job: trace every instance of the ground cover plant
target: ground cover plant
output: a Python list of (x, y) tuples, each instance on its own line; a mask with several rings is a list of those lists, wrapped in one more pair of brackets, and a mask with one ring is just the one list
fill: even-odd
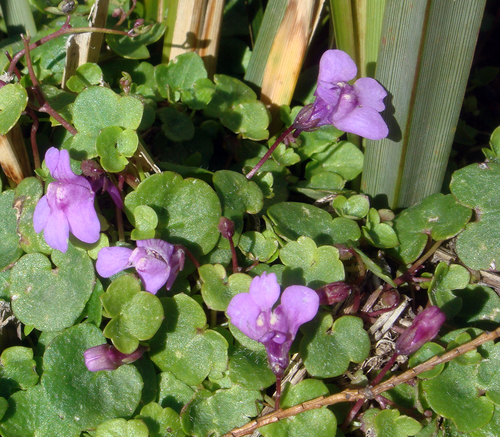
[[(4, 1), (2, 7), (3, 50), (0, 59), (0, 163), (2, 167), (0, 203), (0, 431), (1, 437), (80, 436), (266, 436), (497, 436), (500, 425), (500, 286), (497, 276), (500, 253), (500, 118), (495, 93), (498, 88), (495, 25), (499, 8), (494, 2), (385, 0), (380, 2), (331, 0), (207, 1)], [(483, 37), (473, 54), (480, 26)]]

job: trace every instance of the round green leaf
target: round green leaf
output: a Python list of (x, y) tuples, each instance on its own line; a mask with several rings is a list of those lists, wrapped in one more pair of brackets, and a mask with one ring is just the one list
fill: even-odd
[(111, 172), (117, 173), (123, 170), (128, 164), (128, 159), (134, 155), (139, 143), (138, 137), (135, 131), (130, 129), (123, 129), (117, 126), (110, 126), (101, 130), (97, 136), (96, 141), (96, 151), (101, 158), (100, 162), (104, 170)]
[(158, 402), (164, 408), (170, 408), (180, 414), (182, 408), (190, 401), (195, 391), (194, 389), (177, 378), (176, 378), (174, 374), (170, 372), (163, 372), (159, 374), (158, 383), (159, 387)]
[(305, 335), (300, 345), (300, 350), (306, 369), (311, 375), (325, 378), (338, 376), (344, 373), (351, 362), (360, 363), (369, 356), (370, 348), (370, 341), (368, 335), (364, 330), (362, 320), (352, 316), (344, 316), (338, 319), (334, 323), (331, 314), (324, 313), (304, 326)]
[(36, 364), (33, 358), (33, 349), (18, 346), (14, 346), (4, 350), (0, 358), (0, 392), (2, 396), (8, 397), (15, 391), (21, 389), (25, 390), (34, 385), (38, 382), (39, 377), (36, 371)]
[(102, 423), (97, 427), (95, 437), (148, 437), (149, 433), (148, 428), (145, 423), (141, 420), (136, 419), (128, 421), (124, 419), (119, 418), (115, 419), (112, 419)]
[(136, 418), (142, 420), (147, 426), (150, 432), (149, 437), (184, 437), (185, 435), (181, 428), (180, 419), (179, 415), (175, 411), (170, 408), (162, 408), (159, 404), (152, 402), (142, 407), (140, 415)]
[(152, 24), (148, 31), (132, 38), (128, 35), (123, 35), (107, 34), (106, 41), (113, 51), (122, 57), (128, 59), (145, 59), (150, 57), (149, 51), (146, 47), (147, 45), (152, 44), (160, 39), (165, 31), (166, 27), (165, 23), (161, 23), (157, 22), (157, 23)]
[[(321, 437), (330, 437), (335, 435), (337, 427), (337, 422), (334, 414), (325, 407), (305, 412), (263, 427), (259, 430), (264, 437), (279, 437), (283, 436), (296, 437), (308, 436)], [(288, 385), (284, 388), (281, 404), (282, 408), (288, 408), (306, 401), (320, 396), (324, 396), (329, 394), (327, 387), (321, 381), (312, 379), (307, 379), (294, 386)]]
[(93, 265), (87, 254), (83, 251), (75, 248), (70, 244), (68, 250), (65, 254), (58, 251), (53, 252), (52, 261), (57, 268), (53, 270), (51, 263), (47, 257), (39, 253), (24, 255), (11, 271), (11, 282), (12, 309), (17, 318), (26, 324), (32, 325), (40, 330), (57, 331), (73, 325), (84, 308), (92, 293), (95, 283), (95, 274)]
[(298, 284), (305, 285), (311, 288), (318, 288), (329, 283), (343, 280), (345, 277), (343, 264), (339, 259), (339, 252), (334, 246), (322, 246), (318, 248), (313, 240), (307, 237), (301, 237), (295, 242), (293, 241), (286, 244), (279, 252), (279, 256), (283, 264), (286, 266), (283, 271), (282, 284), (284, 287)]
[(318, 246), (347, 243), (349, 240), (355, 241), (360, 238), (361, 232), (356, 222), (350, 219), (340, 218), (333, 219), (329, 213), (315, 206), (298, 202), (285, 202), (273, 205), (266, 211), (275, 225), (274, 229), (277, 234), (288, 240), (296, 240), (301, 236), (311, 237)]
[(260, 392), (247, 390), (239, 386), (234, 386), (226, 390), (219, 390), (214, 393), (212, 393), (207, 390), (199, 390), (187, 407), (181, 414), (181, 421), (184, 431), (189, 435), (197, 437), (205, 437), (210, 435), (219, 436), (228, 432), (233, 428), (241, 426), (247, 422), (249, 417), (254, 417), (259, 413), (256, 400), (261, 398)]
[(138, 205), (146, 205), (152, 208), (158, 216), (158, 225), (157, 230), (160, 234), (160, 238), (175, 243), (183, 244), (196, 255), (205, 254), (214, 248), (219, 238), (217, 227), (220, 217), (221, 206), (218, 197), (208, 184), (198, 179), (189, 178), (184, 180), (181, 176), (172, 172), (167, 172), (160, 174), (156, 174), (143, 181), (134, 192), (127, 195), (125, 199), (125, 212), (135, 226), (133, 212)]
[[(410, 357), (409, 363), (409, 367), (413, 368), (418, 365), (423, 363), (431, 358), (436, 355), (441, 355), (446, 351), (443, 347), (433, 342), (429, 342), (424, 344), (421, 348)], [(433, 378), (440, 374), (444, 368), (444, 364), (440, 364), (428, 371), (420, 373), (417, 377), (423, 379), (428, 379)]]
[(274, 374), (270, 369), (268, 363), (267, 354), (263, 351), (258, 352), (249, 350), (244, 348), (239, 348), (232, 353), (229, 362), (229, 376), (232, 382), (248, 389), (257, 390), (261, 390), (268, 387), (277, 381)]
[(172, 141), (178, 142), (191, 140), (193, 138), (195, 130), (193, 123), (189, 117), (185, 114), (180, 112), (173, 107), (165, 107), (158, 112), (158, 116), (162, 122), (162, 129), (166, 137)]
[(17, 122), (22, 112), (26, 107), (28, 100), (27, 91), (19, 84), (8, 84), (0, 88), (0, 135), (4, 135), (8, 133)]
[(129, 418), (137, 407), (141, 397), (143, 382), (136, 368), (131, 365), (124, 365), (113, 371), (90, 372), (85, 367), (83, 353), (87, 349), (104, 343), (104, 338), (100, 330), (91, 324), (80, 324), (65, 331), (54, 339), (48, 346), (44, 355), (44, 372), (41, 382), (53, 407), (61, 417), (65, 417), (77, 424), (82, 430), (97, 426), (101, 422), (118, 417)]
[(144, 341), (152, 338), (159, 328), (164, 318), (163, 308), (158, 298), (154, 295), (150, 293), (141, 291), (135, 295), (122, 311), (122, 320), (124, 327), (128, 332), (139, 340)]
[(475, 270), (485, 269), (498, 270), (500, 255), (500, 223), (499, 219), (500, 205), (500, 165), (492, 162), (487, 163), (473, 164), (457, 171), (452, 176), (452, 180), (450, 184), (450, 190), (460, 203), (474, 209), (476, 216), (476, 220), (468, 224), (463, 232), (457, 237), (456, 250), (459, 257), (467, 266)]
[(0, 222), (2, 225), (0, 228), (0, 270), (6, 267), (17, 260), (23, 253), (20, 243), (19, 235), (17, 233), (17, 221), (16, 210), (13, 206), (14, 198), (14, 190), (7, 190), (0, 194)]

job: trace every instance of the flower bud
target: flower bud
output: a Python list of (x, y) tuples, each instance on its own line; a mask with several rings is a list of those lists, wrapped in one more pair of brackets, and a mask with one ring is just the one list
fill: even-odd
[(343, 281), (338, 281), (326, 285), (316, 290), (316, 292), (320, 299), (320, 305), (331, 305), (335, 303), (340, 302), (346, 299), (349, 295), (353, 288), (351, 285)]
[(412, 324), (398, 339), (395, 346), (396, 353), (400, 355), (408, 355), (413, 353), (419, 349), (427, 342), (432, 340), (438, 333), (446, 318), (445, 314), (436, 306), (431, 306), (418, 315), (414, 320)]
[(94, 372), (104, 370), (115, 370), (122, 365), (131, 363), (139, 359), (147, 349), (145, 346), (140, 346), (131, 354), (124, 354), (118, 351), (115, 347), (108, 344), (103, 344), (86, 350), (84, 353), (85, 364), (88, 370)]
[(233, 237), (235, 232), (235, 229), (234, 222), (230, 220), (225, 217), (221, 217), (218, 225), (218, 229), (224, 238), (229, 239)]

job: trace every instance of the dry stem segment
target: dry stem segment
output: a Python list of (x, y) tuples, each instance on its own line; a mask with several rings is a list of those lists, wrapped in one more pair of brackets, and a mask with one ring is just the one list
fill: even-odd
[(489, 341), (494, 340), (500, 336), (500, 327), (491, 332), (485, 332), (473, 340), (465, 344), (459, 346), (441, 356), (435, 356), (423, 363), (399, 375), (394, 376), (375, 387), (371, 388), (370, 387), (356, 390), (348, 389), (336, 394), (327, 397), (323, 396), (299, 404), (285, 410), (279, 410), (256, 419), (239, 428), (234, 429), (222, 437), (238, 437), (246, 435), (261, 427), (298, 414), (307, 411), (342, 402), (353, 402), (363, 399), (367, 400), (375, 397), (382, 393), (414, 378), (419, 374), (429, 370), (440, 364), (448, 362), (457, 357), (464, 354)]

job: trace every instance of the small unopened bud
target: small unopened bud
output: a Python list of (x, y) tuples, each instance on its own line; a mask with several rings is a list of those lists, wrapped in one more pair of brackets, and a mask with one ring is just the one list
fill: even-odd
[(117, 18), (121, 16), (124, 12), (123, 8), (119, 7), (121, 8), (117, 8), (113, 11), (112, 16), (113, 18)]
[(426, 309), (415, 318), (412, 324), (398, 339), (395, 346), (396, 353), (400, 355), (410, 355), (419, 349), (427, 342), (432, 340), (438, 333), (446, 318), (445, 314), (436, 306), (431, 306)]
[(75, 1), (73, 0), (63, 0), (63, 1), (59, 3), (58, 8), (61, 12), (65, 14), (70, 14), (68, 13), (72, 12), (75, 7)]
[(134, 23), (133, 27), (135, 28), (143, 25), (145, 20), (142, 18), (138, 19), (137, 19)]
[(92, 160), (88, 159), (90, 160), (83, 160), (81, 163), (81, 167), (83, 175), (87, 177), (91, 178), (94, 180), (99, 179), (103, 174), (104, 176), (105, 172), (102, 168), (96, 161)]
[(234, 235), (235, 231), (234, 222), (230, 220), (225, 217), (221, 217), (221, 218), (218, 225), (218, 229), (222, 236), (227, 239), (231, 239)]
[(320, 299), (320, 305), (331, 305), (335, 303), (340, 302), (344, 300), (348, 297), (354, 287), (342, 281), (338, 281), (326, 285), (316, 290), (317, 293)]
[(147, 349), (146, 347), (140, 345), (132, 354), (124, 354), (117, 350), (114, 346), (107, 344), (103, 344), (86, 350), (84, 353), (85, 364), (88, 370), (92, 372), (106, 370), (115, 370), (122, 365), (131, 363), (139, 359)]

